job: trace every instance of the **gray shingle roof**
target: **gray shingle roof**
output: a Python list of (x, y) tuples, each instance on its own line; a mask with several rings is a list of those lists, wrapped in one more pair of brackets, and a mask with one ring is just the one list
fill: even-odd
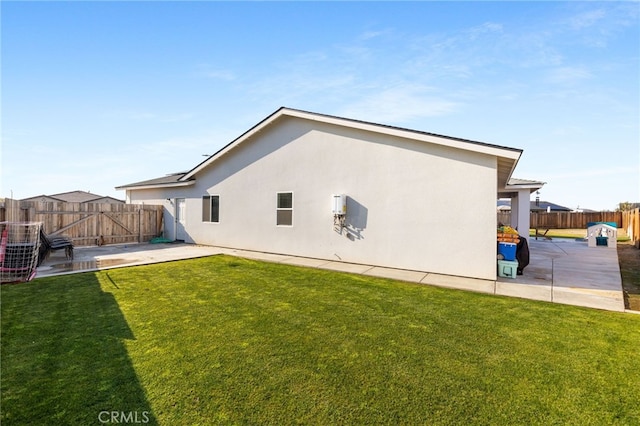
[(180, 180), (187, 172), (179, 172), (181, 173), (176, 173), (157, 178), (146, 180), (124, 185), (116, 187), (116, 189), (125, 189), (134, 187), (149, 186), (162, 186), (170, 184), (176, 184), (181, 182)]

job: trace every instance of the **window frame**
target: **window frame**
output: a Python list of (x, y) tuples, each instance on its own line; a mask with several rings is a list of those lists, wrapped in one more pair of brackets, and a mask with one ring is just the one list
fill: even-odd
[[(220, 195), (216, 194), (208, 194), (202, 196), (202, 223), (220, 223)], [(205, 218), (205, 202), (208, 198), (208, 219)], [(213, 200), (217, 200), (217, 204), (215, 209), (214, 209)], [(216, 220), (213, 219), (214, 210), (216, 215)]]
[[(293, 227), (294, 225), (293, 211), (294, 211), (294, 191), (278, 191), (276, 194), (276, 227)], [(290, 201), (291, 207), (280, 207), (281, 195), (290, 193)], [(280, 223), (281, 219), (280, 216), (280, 212), (290, 212), (290, 218), (289, 223)]]

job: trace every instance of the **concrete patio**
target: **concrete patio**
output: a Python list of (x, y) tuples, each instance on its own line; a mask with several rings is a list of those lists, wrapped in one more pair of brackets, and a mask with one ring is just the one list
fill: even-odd
[(515, 279), (499, 278), (496, 282), (496, 294), (567, 304), (617, 311), (624, 311), (624, 300), (621, 277), (616, 248), (603, 247), (589, 248), (586, 241), (566, 240), (537, 240), (531, 239), (529, 244), (530, 250), (530, 263), (524, 270), (524, 274)]
[(515, 297), (621, 312), (625, 311), (620, 272), (616, 250), (604, 247), (588, 248), (586, 242), (570, 240), (561, 241), (537, 240), (531, 239), (529, 244), (530, 250), (530, 263), (524, 270), (524, 274), (515, 279), (499, 278), (495, 281), (437, 274), (419, 271), (402, 270), (375, 266), (242, 250), (180, 243), (115, 245), (109, 246), (76, 248), (74, 261), (67, 260), (62, 253), (53, 253), (38, 270), (38, 277), (163, 262), (221, 254), (225, 254), (252, 259), (388, 278), (431, 285)]

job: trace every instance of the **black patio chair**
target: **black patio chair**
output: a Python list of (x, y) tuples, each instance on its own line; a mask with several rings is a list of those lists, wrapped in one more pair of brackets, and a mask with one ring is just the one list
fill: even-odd
[(73, 243), (69, 238), (62, 236), (48, 236), (41, 228), (40, 237), (41, 242), (39, 252), (38, 266), (47, 258), (52, 251), (64, 249), (66, 258), (72, 260), (73, 258)]

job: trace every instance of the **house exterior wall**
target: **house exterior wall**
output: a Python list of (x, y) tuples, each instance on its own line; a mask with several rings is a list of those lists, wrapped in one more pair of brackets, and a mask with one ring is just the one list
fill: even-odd
[[(195, 185), (182, 188), (128, 191), (128, 201), (166, 204), (165, 236), (172, 238), (173, 207), (165, 199), (186, 198), (186, 240), (195, 243), (302, 256), (495, 280), (495, 236), (497, 177), (497, 160), (494, 156), (318, 122), (287, 117), (274, 126), (268, 127), (225, 154), (210, 166), (197, 174)], [(293, 226), (276, 226), (277, 192), (293, 192)], [(331, 209), (332, 194), (347, 194), (347, 212), (344, 230), (335, 229)], [(220, 199), (220, 223), (202, 222), (202, 195), (218, 195)]]
[[(169, 188), (158, 188), (156, 189), (144, 189), (132, 191), (127, 189), (125, 198), (127, 204), (142, 204), (161, 205), (164, 207), (163, 218), (163, 237), (173, 240), (177, 239), (176, 230), (175, 197), (182, 197), (178, 191), (167, 189)], [(190, 243), (196, 242), (191, 240)]]

